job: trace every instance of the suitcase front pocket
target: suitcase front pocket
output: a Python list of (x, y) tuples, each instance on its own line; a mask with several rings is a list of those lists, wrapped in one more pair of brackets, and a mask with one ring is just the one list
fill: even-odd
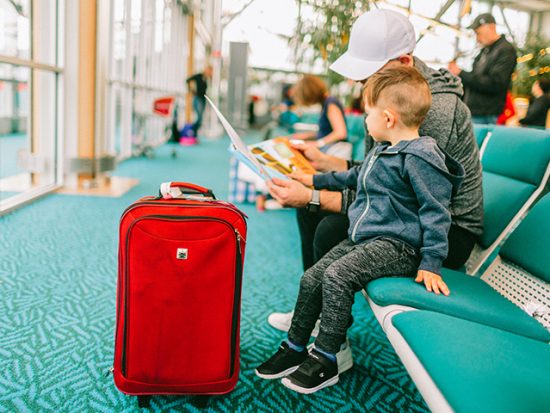
[(173, 217), (149, 216), (138, 219), (128, 232), (125, 301), (124, 350), (122, 360), (123, 375), (132, 380), (158, 384), (194, 384), (214, 382), (227, 379), (232, 375), (238, 324), (238, 314), (240, 298), (240, 252), (237, 242), (238, 234), (231, 225), (220, 219), (204, 217)]

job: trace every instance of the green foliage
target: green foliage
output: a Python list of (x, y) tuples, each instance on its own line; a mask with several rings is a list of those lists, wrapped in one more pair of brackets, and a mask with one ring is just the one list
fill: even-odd
[[(309, 52), (309, 63), (321, 59), (327, 66), (347, 50), (351, 27), (356, 18), (370, 9), (370, 1), (344, 0), (296, 0), (299, 4), (313, 8), (315, 19), (299, 22), (296, 37), (289, 42), (300, 51), (297, 57), (300, 61), (307, 59), (305, 51)], [(332, 71), (328, 71), (329, 80), (331, 84), (342, 82), (343, 78)]]
[(524, 46), (519, 49), (519, 56), (518, 63), (516, 67), (516, 72), (513, 76), (513, 81), (512, 90), (514, 95), (519, 96), (530, 96), (532, 84), (541, 76), (550, 77), (550, 41), (539, 35), (530, 35)]

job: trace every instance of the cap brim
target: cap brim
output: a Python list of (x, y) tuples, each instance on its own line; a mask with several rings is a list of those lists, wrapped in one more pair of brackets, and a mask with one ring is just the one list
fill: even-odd
[(389, 60), (377, 61), (368, 61), (354, 57), (347, 52), (346, 52), (338, 58), (335, 62), (333, 62), (329, 68), (335, 72), (347, 78), (357, 81), (363, 80), (369, 77), (380, 69)]

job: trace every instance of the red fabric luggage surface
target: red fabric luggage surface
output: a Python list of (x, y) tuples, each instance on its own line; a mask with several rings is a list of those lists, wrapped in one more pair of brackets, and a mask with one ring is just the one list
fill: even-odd
[[(191, 199), (166, 199), (149, 197), (132, 204), (124, 213), (121, 219), (119, 237), (119, 270), (117, 290), (117, 323), (115, 337), (114, 377), (116, 386), (125, 393), (134, 395), (157, 394), (218, 394), (230, 392), (237, 383), (239, 372), (239, 342), (240, 302), (246, 233), (246, 224), (243, 214), (231, 204), (211, 199), (191, 196)], [(193, 185), (180, 183), (182, 187)]]

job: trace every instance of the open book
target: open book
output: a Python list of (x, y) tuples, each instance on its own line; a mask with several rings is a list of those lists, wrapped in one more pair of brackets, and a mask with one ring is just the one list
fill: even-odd
[(315, 170), (303, 155), (291, 146), (288, 138), (280, 137), (246, 146), (234, 129), (210, 99), (206, 95), (206, 99), (213, 109), (229, 136), (232, 143), (231, 148), (238, 160), (247, 165), (250, 169), (264, 180), (268, 180), (275, 177), (288, 180), (287, 176), (295, 170), (299, 170), (305, 173), (314, 174)]

